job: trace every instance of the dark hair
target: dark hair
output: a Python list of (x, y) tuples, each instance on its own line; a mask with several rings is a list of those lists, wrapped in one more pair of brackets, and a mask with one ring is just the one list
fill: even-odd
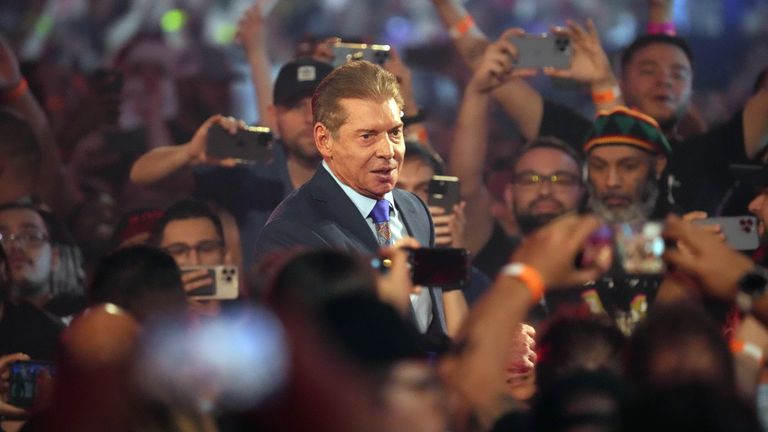
[(590, 314), (585, 311), (563, 307), (551, 319), (546, 322), (537, 339), (537, 381), (542, 387), (559, 377), (580, 371), (600, 371), (621, 375), (623, 371), (624, 350), (626, 343), (626, 338), (609, 319)]
[(186, 303), (186, 299), (179, 269), (172, 257), (160, 250), (149, 246), (139, 245), (122, 249), (104, 258), (96, 269), (89, 293), (89, 304), (112, 303), (125, 309), (141, 320), (158, 312), (183, 309)]
[(41, 158), (41, 151), (39, 143), (34, 131), (29, 123), (14, 113), (5, 109), (0, 109), (0, 149), (0, 156), (4, 158), (20, 164), (31, 175), (38, 169)]
[(360, 257), (336, 250), (325, 249), (293, 251), (290, 255), (284, 257), (285, 261), (273, 277), (268, 292), (268, 299), (274, 304), (292, 304), (314, 310), (328, 300), (340, 295), (356, 292), (365, 292), (375, 295), (376, 281), (372, 268)]
[(207, 204), (201, 201), (192, 199), (187, 199), (175, 203), (168, 207), (157, 222), (152, 237), (151, 244), (157, 245), (160, 243), (165, 228), (171, 221), (203, 218), (210, 220), (213, 224), (217, 233), (222, 240), (225, 241), (221, 219), (218, 216)]
[(445, 168), (442, 162), (440, 161), (422, 145), (416, 141), (410, 140), (405, 140), (405, 160), (412, 159), (419, 159), (425, 164), (431, 167), (436, 175), (441, 175), (445, 172)]
[(359, 366), (383, 382), (390, 367), (400, 360), (413, 359), (425, 359), (426, 355), (419, 335), (416, 329), (402, 318), (393, 307), (380, 301), (375, 296), (357, 292), (341, 295), (327, 301), (319, 310), (317, 316), (321, 327), (338, 348)]
[(38, 214), (42, 220), (48, 232), (49, 237), (53, 243), (54, 242), (58, 241), (55, 234), (57, 234), (59, 230), (54, 229), (53, 223), (55, 218), (51, 213), (41, 209), (32, 204), (19, 202), (8, 202), (6, 203), (0, 204), (0, 212), (12, 210), (29, 210)]
[(626, 407), (622, 416), (622, 423), (617, 430), (628, 432), (663, 431), (731, 432), (758, 432), (762, 430), (754, 408), (744, 400), (720, 389), (701, 384), (689, 384), (681, 386), (656, 388), (642, 394)]
[(512, 168), (515, 169), (518, 162), (525, 154), (535, 149), (548, 148), (563, 152), (575, 162), (579, 168), (582, 164), (582, 157), (578, 150), (575, 149), (564, 141), (558, 138), (551, 136), (542, 136), (526, 143), (517, 149), (513, 157)]
[[(534, 400), (532, 414), (533, 431), (542, 432), (553, 432), (570, 430), (579, 426), (594, 426), (593, 430), (616, 430), (620, 422), (620, 413), (623, 406), (629, 401), (630, 393), (628, 386), (615, 374), (603, 372), (591, 372), (577, 371), (557, 378), (541, 389)], [(613, 409), (607, 409), (603, 406), (596, 408), (584, 403), (590, 396), (594, 396), (608, 399), (614, 403)]]
[(672, 45), (682, 50), (692, 67), (694, 63), (694, 60), (692, 52), (686, 40), (680, 37), (663, 34), (647, 34), (638, 37), (624, 50), (621, 56), (621, 67), (623, 71), (637, 52), (642, 49), (650, 45), (657, 44), (665, 44)]
[[(627, 376), (640, 388), (656, 385), (682, 384), (691, 381), (700, 381), (726, 389), (732, 389), (735, 382), (733, 361), (729, 348), (716, 323), (701, 306), (687, 303), (655, 305), (644, 321), (639, 324), (631, 338), (628, 351)], [(659, 353), (670, 352), (677, 352), (682, 355), (695, 344), (704, 347), (713, 358), (717, 368), (704, 376), (700, 374), (686, 374), (685, 369), (668, 370), (673, 382), (659, 382), (660, 377), (654, 376), (653, 361)]]

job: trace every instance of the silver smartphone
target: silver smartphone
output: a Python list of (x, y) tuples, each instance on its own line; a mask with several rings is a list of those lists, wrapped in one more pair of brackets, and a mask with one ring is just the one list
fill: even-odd
[(199, 299), (208, 299), (229, 300), (237, 298), (239, 293), (239, 287), (238, 270), (237, 266), (229, 265), (217, 265), (213, 266), (182, 266), (180, 269), (182, 273), (203, 270), (207, 270), (207, 275), (213, 282), (205, 286), (199, 287), (191, 291), (187, 292), (188, 297)]
[(509, 40), (517, 47), (517, 57), (514, 63), (515, 68), (533, 68), (538, 69), (546, 67), (552, 67), (558, 69), (564, 69), (569, 68), (571, 64), (572, 50), (570, 39), (566, 37), (552, 34), (527, 34), (517, 37), (513, 37)]
[(702, 225), (711, 225), (715, 224), (720, 226), (722, 233), (726, 236), (726, 241), (730, 247), (736, 250), (753, 250), (759, 247), (760, 240), (757, 227), (758, 223), (756, 217), (744, 215), (745, 216), (720, 217), (710, 218), (694, 221), (695, 224)]

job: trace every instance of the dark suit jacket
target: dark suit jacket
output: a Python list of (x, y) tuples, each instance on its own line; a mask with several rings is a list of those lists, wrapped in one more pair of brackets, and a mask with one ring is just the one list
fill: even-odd
[[(258, 260), (269, 253), (299, 245), (314, 247), (327, 247), (375, 255), (380, 248), (375, 235), (365, 219), (361, 216), (358, 209), (324, 167), (320, 166), (314, 175), (308, 182), (288, 196), (274, 211), (260, 234), (256, 244), (256, 255)], [(396, 207), (409, 235), (417, 240), (424, 246), (434, 246), (434, 226), (427, 208), (423, 202), (412, 193), (396, 189), (393, 192)], [(441, 293), (441, 289), (431, 289), (433, 298), (441, 324), (445, 322)]]

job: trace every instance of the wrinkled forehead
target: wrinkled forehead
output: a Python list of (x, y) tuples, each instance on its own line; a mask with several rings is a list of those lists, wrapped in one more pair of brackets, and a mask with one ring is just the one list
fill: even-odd
[(534, 148), (522, 154), (513, 165), (513, 169), (515, 173), (528, 172), (535, 172), (545, 174), (557, 172), (571, 172), (578, 175), (580, 171), (578, 163), (569, 155), (563, 151), (554, 148), (546, 147)]
[(688, 57), (682, 48), (673, 44), (662, 42), (654, 42), (640, 48), (634, 53), (627, 63), (627, 67), (639, 67), (650, 64), (666, 65), (685, 69), (692, 72), (692, 65)]
[(31, 209), (21, 208), (13, 208), (0, 211), (0, 229), (3, 230), (16, 232), (22, 230), (36, 230), (41, 231), (47, 234), (48, 230), (46, 225), (41, 216), (37, 211)]
[(646, 151), (630, 145), (620, 144), (604, 144), (593, 148), (587, 155), (587, 161), (590, 162), (596, 161), (607, 162), (616, 162), (627, 159), (635, 159), (650, 160), (653, 156), (652, 154)]

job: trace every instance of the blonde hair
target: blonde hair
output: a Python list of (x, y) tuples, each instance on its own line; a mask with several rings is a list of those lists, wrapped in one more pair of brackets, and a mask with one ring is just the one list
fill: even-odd
[(393, 74), (370, 62), (361, 60), (347, 63), (331, 72), (318, 86), (312, 98), (312, 109), (314, 123), (321, 123), (335, 136), (341, 126), (346, 122), (348, 114), (339, 103), (341, 99), (358, 99), (384, 102), (393, 98), (402, 111), (403, 101), (397, 80)]

